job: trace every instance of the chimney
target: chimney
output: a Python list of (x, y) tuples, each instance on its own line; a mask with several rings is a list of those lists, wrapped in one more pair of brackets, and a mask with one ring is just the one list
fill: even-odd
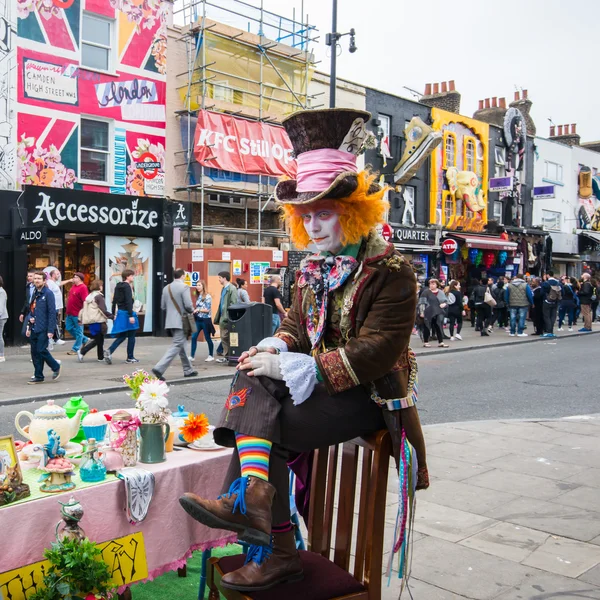
[(480, 108), (473, 114), (473, 118), (502, 128), (504, 124), (504, 119), (506, 112), (506, 103), (504, 98), (500, 98), (496, 97), (487, 98), (480, 102)]
[(485, 109), (489, 109), (490, 107), (490, 100), (491, 99), (487, 98), (485, 100)]
[(506, 109), (506, 98), (503, 97), (499, 99), (499, 107), (503, 109)]
[(461, 97), (460, 93), (455, 90), (455, 84), (454, 80), (439, 83), (427, 84), (425, 88), (425, 94), (421, 97), (420, 102), (428, 106), (437, 108), (458, 114), (460, 111), (460, 103)]
[(576, 124), (566, 124), (564, 125), (558, 125), (556, 129), (553, 125), (550, 128), (550, 139), (571, 147), (580, 145), (580, 136), (577, 132)]
[(522, 90), (522, 92), (518, 91), (514, 91), (514, 99), (509, 106), (518, 109), (523, 115), (527, 128), (527, 134), (534, 137), (536, 133), (536, 126), (530, 114), (532, 103), (528, 96), (528, 90)]
[(484, 102), (483, 100), (479, 100), (479, 109), (477, 110), (483, 110), (484, 106)]
[(496, 108), (498, 107), (497, 102), (497, 97), (492, 97), (492, 108)]

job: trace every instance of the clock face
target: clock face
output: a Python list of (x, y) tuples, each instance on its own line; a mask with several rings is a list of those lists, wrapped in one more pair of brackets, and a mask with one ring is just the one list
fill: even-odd
[(422, 127), (417, 126), (410, 130), (410, 131), (408, 135), (409, 140), (413, 142), (417, 141), (422, 135), (423, 133)]

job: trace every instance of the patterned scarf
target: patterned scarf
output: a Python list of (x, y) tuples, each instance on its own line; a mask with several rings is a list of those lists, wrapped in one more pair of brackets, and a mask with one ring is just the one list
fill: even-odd
[(351, 256), (319, 257), (315, 256), (307, 259), (303, 267), (298, 282), (300, 288), (308, 285), (314, 295), (316, 303), (308, 308), (306, 328), (312, 345), (313, 351), (321, 341), (324, 331), (327, 317), (328, 301), (329, 293), (341, 287), (358, 265), (358, 261)]

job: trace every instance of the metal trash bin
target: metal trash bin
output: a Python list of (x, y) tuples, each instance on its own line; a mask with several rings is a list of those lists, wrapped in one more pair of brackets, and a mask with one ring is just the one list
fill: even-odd
[(230, 323), (230, 360), (235, 360), (252, 346), (257, 344), (263, 339), (271, 336), (272, 328), (272, 310), (269, 305), (261, 303), (254, 302), (249, 304), (236, 303), (230, 306), (228, 312)]

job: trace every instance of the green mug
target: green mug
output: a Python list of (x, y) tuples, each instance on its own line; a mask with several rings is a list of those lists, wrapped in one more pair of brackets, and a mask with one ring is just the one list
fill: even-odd
[(166, 452), (165, 443), (168, 438), (170, 431), (170, 427), (168, 423), (160, 423), (152, 424), (142, 423), (140, 426), (140, 441), (139, 462), (149, 464), (153, 464), (166, 461)]

